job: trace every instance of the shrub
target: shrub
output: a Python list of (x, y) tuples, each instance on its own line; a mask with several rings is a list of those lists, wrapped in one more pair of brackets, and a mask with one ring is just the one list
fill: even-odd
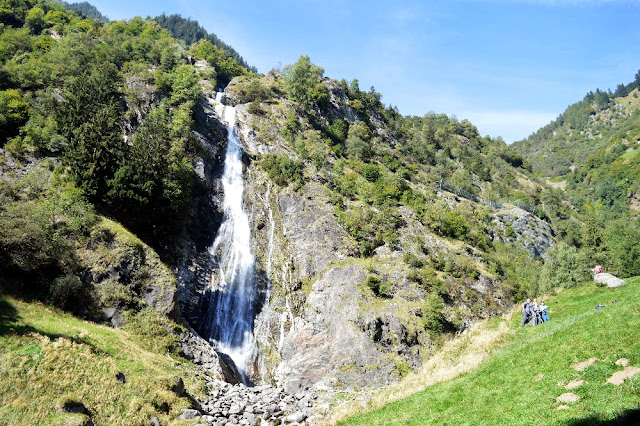
[(87, 288), (77, 276), (71, 275), (65, 275), (55, 279), (49, 290), (49, 300), (51, 304), (66, 311), (75, 312), (79, 311), (82, 307), (87, 305), (87, 302), (90, 298)]
[(468, 226), (465, 220), (461, 214), (456, 211), (451, 211), (446, 214), (443, 223), (443, 232), (445, 236), (447, 236), (458, 239), (461, 239), (465, 237), (468, 231)]
[(276, 154), (267, 154), (262, 161), (261, 165), (267, 173), (270, 179), (280, 186), (286, 186), (290, 183), (294, 182), (297, 186), (301, 186), (303, 181), (302, 164), (301, 162), (291, 159), (290, 157)]
[(391, 285), (390, 281), (381, 281), (377, 276), (373, 275), (369, 275), (366, 280), (365, 284), (376, 296), (383, 297), (387, 297), (390, 295)]
[(443, 312), (444, 306), (444, 300), (440, 295), (433, 293), (428, 296), (425, 302), (423, 317), (423, 323), (425, 328), (433, 338), (437, 334), (443, 332), (445, 320)]

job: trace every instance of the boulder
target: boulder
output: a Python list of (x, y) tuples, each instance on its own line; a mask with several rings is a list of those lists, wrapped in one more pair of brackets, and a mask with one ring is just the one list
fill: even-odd
[(594, 282), (602, 286), (611, 287), (619, 287), (625, 285), (626, 281), (618, 278), (613, 275), (609, 273), (600, 273), (594, 275)]

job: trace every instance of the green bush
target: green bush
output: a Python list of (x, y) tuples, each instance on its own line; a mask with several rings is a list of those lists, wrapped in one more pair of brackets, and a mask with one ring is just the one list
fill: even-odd
[(444, 328), (445, 319), (443, 311), (444, 307), (444, 301), (442, 297), (436, 293), (432, 293), (427, 298), (425, 302), (423, 316), (423, 325), (432, 337), (442, 332)]
[(377, 276), (373, 275), (369, 275), (366, 280), (365, 284), (376, 296), (381, 297), (389, 297), (392, 285), (390, 281), (381, 281)]
[(275, 154), (267, 154), (262, 161), (261, 165), (268, 175), (270, 179), (280, 186), (286, 186), (291, 183), (295, 183), (298, 187), (302, 185), (303, 181), (302, 164), (301, 162), (294, 160), (287, 156)]
[(71, 275), (64, 275), (54, 280), (49, 290), (49, 300), (51, 304), (66, 311), (77, 312), (87, 305), (90, 299), (90, 295), (87, 288), (77, 276)]

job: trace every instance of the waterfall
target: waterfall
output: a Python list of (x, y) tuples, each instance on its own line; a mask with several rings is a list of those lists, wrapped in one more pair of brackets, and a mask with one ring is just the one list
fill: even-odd
[(231, 108), (223, 108), (219, 115), (228, 123), (228, 137), (222, 182), (224, 194), (223, 207), (224, 217), (217, 235), (209, 251), (215, 266), (211, 274), (210, 281), (208, 306), (200, 324), (200, 332), (217, 350), (230, 356), (238, 368), (246, 385), (250, 383), (249, 378), (255, 373), (253, 366), (257, 351), (253, 333), (254, 321), (258, 299), (258, 292), (256, 288), (256, 274), (255, 259), (251, 249), (250, 228), (249, 219), (243, 205), (244, 183), (243, 179), (242, 146), (234, 126), (236, 112)]

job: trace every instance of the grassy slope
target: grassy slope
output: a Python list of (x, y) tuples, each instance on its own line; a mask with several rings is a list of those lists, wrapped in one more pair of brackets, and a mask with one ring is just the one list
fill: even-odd
[[(147, 351), (130, 333), (80, 320), (37, 303), (28, 303), (4, 297), (0, 301), (0, 424), (75, 424), (79, 416), (56, 414), (56, 405), (65, 398), (80, 401), (88, 408), (95, 424), (150, 424), (150, 416), (156, 416), (162, 424), (193, 424), (193, 421), (173, 421), (191, 402), (185, 397), (179, 397), (169, 389), (176, 383), (177, 376), (183, 377), (192, 390), (196, 383), (188, 377), (185, 365), (174, 361), (164, 354)], [(122, 384), (115, 378), (118, 372), (125, 373), (126, 383)], [(167, 404), (168, 414), (161, 409), (163, 403)]]
[[(516, 315), (511, 321), (512, 341), (477, 369), (456, 379), (441, 383), (377, 410), (350, 418), (343, 424), (414, 424), (532, 424), (544, 420), (544, 424), (595, 424), (613, 419), (623, 424), (640, 420), (640, 375), (633, 377), (620, 386), (605, 384), (607, 378), (623, 368), (615, 365), (615, 361), (623, 357), (629, 358), (631, 366), (640, 366), (640, 277), (628, 280), (628, 286), (615, 289), (597, 288), (591, 284), (565, 291), (549, 300), (552, 322), (536, 327), (519, 328), (520, 315)], [(582, 398), (566, 410), (556, 410), (556, 398), (565, 392), (573, 392)], [(600, 360), (582, 372), (575, 371), (570, 365), (595, 357)], [(588, 383), (571, 391), (565, 389), (564, 385), (575, 379), (584, 379)], [(594, 308), (599, 303), (606, 306), (602, 311), (596, 312)]]

